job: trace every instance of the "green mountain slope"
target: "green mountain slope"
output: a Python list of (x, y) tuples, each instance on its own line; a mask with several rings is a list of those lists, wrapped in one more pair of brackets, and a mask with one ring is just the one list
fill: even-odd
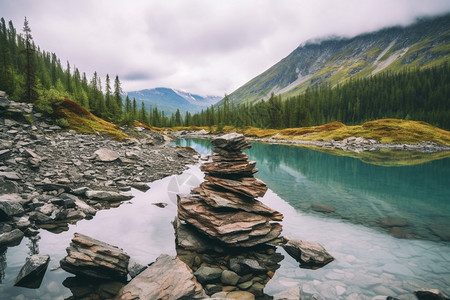
[(309, 87), (321, 84), (328, 84), (334, 86), (351, 78), (357, 78), (368, 77), (386, 71), (398, 72), (403, 70), (407, 67), (416, 67), (425, 68), (450, 62), (450, 14), (434, 18), (418, 20), (415, 24), (405, 27), (397, 27), (387, 28), (376, 32), (364, 34), (351, 38), (334, 38), (326, 40), (308, 42), (300, 46), (282, 60), (229, 95), (230, 101), (236, 104), (245, 103), (252, 103), (269, 98), (271, 93), (282, 94), (283, 98), (300, 94)]

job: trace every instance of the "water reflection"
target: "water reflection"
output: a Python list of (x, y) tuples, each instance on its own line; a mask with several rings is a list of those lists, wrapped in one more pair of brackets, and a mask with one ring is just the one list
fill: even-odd
[[(450, 240), (450, 235), (446, 229), (450, 227), (448, 212), (450, 208), (450, 162), (449, 158), (412, 166), (388, 167), (367, 164), (355, 158), (332, 155), (299, 147), (253, 143), (251, 149), (246, 150), (252, 160), (257, 161), (258, 172), (255, 176), (266, 182), (269, 187), (298, 210), (311, 213), (319, 213), (328, 217), (338, 218), (387, 232), (399, 238), (414, 238), (434, 240)], [(192, 139), (177, 141), (181, 145), (188, 145), (204, 153), (211, 150), (209, 140)], [(331, 208), (332, 213), (327, 214), (320, 206)]]

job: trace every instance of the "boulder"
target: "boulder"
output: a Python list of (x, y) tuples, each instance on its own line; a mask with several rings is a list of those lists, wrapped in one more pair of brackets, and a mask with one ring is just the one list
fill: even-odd
[(151, 188), (145, 183), (135, 182), (131, 184), (131, 188), (132, 187), (140, 191), (145, 192)]
[(85, 194), (87, 198), (96, 200), (112, 202), (129, 200), (133, 198), (133, 196), (131, 195), (119, 193), (111, 191), (107, 191), (87, 190)]
[(26, 259), (26, 263), (21, 269), (17, 277), (14, 285), (17, 286), (36, 289), (40, 287), (42, 281), (49, 263), (50, 259), (50, 255), (44, 255), (34, 254)]
[(105, 148), (101, 148), (94, 152), (94, 154), (95, 156), (98, 161), (105, 162), (111, 162), (117, 160), (120, 156), (118, 153), (112, 150)]
[(200, 299), (208, 297), (202, 287), (198, 282), (191, 270), (187, 265), (178, 258), (165, 255), (160, 255), (156, 261), (145, 270), (133, 279), (125, 286), (120, 290), (115, 299), (124, 299)]
[(18, 194), (3, 194), (5, 195), (0, 195), (0, 221), (7, 220), (13, 217), (13, 216), (22, 215), (24, 212), (24, 210), (21, 203), (23, 200)]
[(75, 233), (70, 245), (66, 250), (68, 255), (60, 261), (61, 268), (69, 272), (77, 275), (112, 280), (126, 280), (128, 272), (127, 268), (129, 263), (129, 257), (122, 249), (100, 241), (79, 233)]
[(5, 180), (4, 179), (0, 177), (0, 195), (5, 194), (10, 194), (17, 193), (19, 190), (19, 188), (16, 182), (15, 181)]
[(300, 266), (303, 267), (310, 268), (321, 267), (329, 263), (335, 259), (327, 252), (323, 246), (317, 243), (307, 241), (292, 239), (282, 246), (287, 253), (300, 263)]
[(19, 229), (18, 229), (11, 230), (13, 231), (2, 233), (0, 235), (0, 247), (3, 246), (14, 246), (20, 244), (21, 241), (24, 235), (24, 233)]
[(221, 275), (221, 282), (225, 285), (229, 285), (236, 286), (240, 278), (240, 276), (236, 273), (232, 271), (228, 270), (224, 270)]
[(194, 274), (199, 282), (203, 284), (213, 282), (219, 281), (221, 277), (223, 270), (219, 268), (215, 268), (203, 266), (197, 270)]

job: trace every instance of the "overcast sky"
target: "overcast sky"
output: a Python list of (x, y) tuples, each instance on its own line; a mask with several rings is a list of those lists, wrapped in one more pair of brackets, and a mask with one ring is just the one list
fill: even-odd
[(158, 87), (170, 87), (204, 95), (215, 95), (222, 96), (235, 90), (279, 61), (308, 39), (319, 38), (332, 35), (351, 36), (393, 25), (408, 25), (418, 17), (445, 13), (450, 11), (450, 0), (126, 0), (0, 0), (0, 16), (12, 21), (20, 33), (25, 15), (29, 21), (35, 43), (44, 50), (56, 53), (65, 67), (67, 60), (91, 77), (95, 70), (104, 79), (107, 73), (113, 78), (118, 73), (124, 90), (129, 91)]

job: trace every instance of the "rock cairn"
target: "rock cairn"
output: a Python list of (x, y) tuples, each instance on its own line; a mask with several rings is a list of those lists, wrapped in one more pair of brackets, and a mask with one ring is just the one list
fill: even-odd
[(273, 221), (282, 221), (283, 215), (277, 211), (272, 209), (254, 198), (263, 197), (267, 189), (266, 184), (252, 175), (258, 171), (255, 167), (256, 162), (248, 161), (248, 155), (241, 151), (251, 147), (243, 135), (232, 133), (217, 138), (212, 141), (214, 155), (212, 157), (212, 162), (204, 163), (200, 169), (206, 173), (205, 177), (206, 181), (188, 195), (184, 196), (178, 196), (178, 218), (183, 221), (193, 226), (198, 230), (214, 240), (218, 240), (228, 247), (250, 247), (269, 242), (279, 237), (283, 226)]

